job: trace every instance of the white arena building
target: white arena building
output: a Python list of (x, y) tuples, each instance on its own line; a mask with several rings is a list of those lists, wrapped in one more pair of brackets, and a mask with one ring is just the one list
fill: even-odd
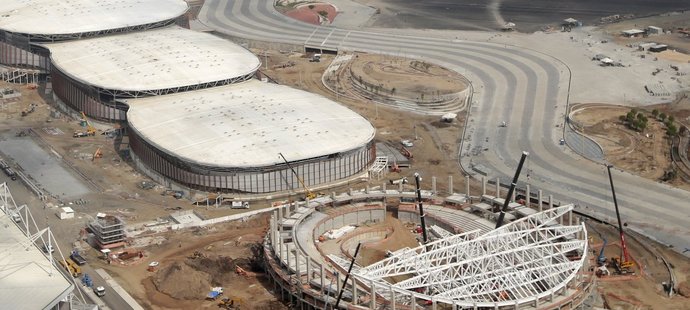
[(4, 66), (4, 71), (13, 71), (17, 75), (21, 75), (21, 69), (38, 69), (46, 72), (50, 70), (49, 51), (40, 45), (44, 43), (93, 37), (114, 33), (120, 33), (157, 28), (179, 22), (181, 17), (189, 8), (183, 0), (153, 0), (149, 1), (133, 0), (73, 0), (67, 1), (45, 0), (3, 0), (0, 4), (0, 66)]
[(367, 120), (345, 107), (335, 103), (324, 97), (284, 86), (250, 80), (243, 83), (169, 95), (129, 100), (130, 109), (127, 114), (131, 149), (141, 162), (145, 163), (142, 169), (151, 169), (164, 178), (158, 180), (172, 179), (188, 187), (214, 192), (228, 190), (251, 193), (267, 193), (283, 191), (302, 190), (301, 185), (279, 154), (284, 155), (306, 186), (314, 188), (358, 175), (365, 171), (375, 158), (373, 139), (376, 131)]
[[(270, 195), (277, 192), (297, 192), (329, 186), (366, 175), (368, 169), (375, 161), (374, 128), (368, 121), (352, 111), (326, 98), (290, 88), (252, 80), (261, 64), (259, 59), (243, 47), (210, 34), (191, 31), (172, 24), (183, 24), (179, 17), (185, 13), (188, 5), (182, 0), (62, 1), (27, 1), (11, 0), (0, 12), (8, 16), (0, 20), (0, 46), (4, 54), (0, 58), (0, 64), (17, 71), (24, 69), (40, 70), (49, 74), (54, 98), (60, 107), (103, 121), (127, 121), (131, 155), (140, 169), (164, 185), (178, 189), (188, 188), (211, 192)], [(279, 154), (287, 158), (287, 165)]]
[(251, 79), (260, 65), (259, 59), (245, 49), (231, 42), (209, 34), (192, 31), (175, 26), (146, 31), (113, 35), (85, 40), (73, 41), (44, 45), (50, 50), (53, 69), (51, 73), (54, 92), (65, 104), (78, 111), (83, 111), (87, 116), (109, 121), (125, 119), (128, 105), (124, 104), (125, 99), (162, 95), (235, 83)]

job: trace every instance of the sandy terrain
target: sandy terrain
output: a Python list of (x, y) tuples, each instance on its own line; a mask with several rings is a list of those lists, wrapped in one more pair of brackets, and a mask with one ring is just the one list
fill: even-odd
[[(217, 302), (204, 300), (211, 287), (222, 286), (225, 290), (224, 296), (242, 301), (244, 309), (287, 309), (269, 293), (270, 288), (266, 287), (266, 279), (260, 269), (254, 269), (252, 247), (261, 242), (267, 226), (267, 217), (263, 216), (248, 221), (223, 224), (211, 227), (164, 233), (165, 242), (145, 248), (145, 263), (127, 267), (108, 265), (101, 261), (91, 264), (105, 268), (144, 306), (149, 309), (217, 309)], [(161, 262), (156, 272), (146, 272), (147, 264), (152, 261)], [(235, 266), (239, 266), (255, 276), (245, 277), (235, 274)], [(203, 254), (204, 258), (190, 258), (196, 250)]]
[[(437, 176), (437, 189), (442, 193), (446, 192), (448, 176), (452, 175), (454, 179), (454, 187), (456, 191), (464, 187), (464, 179), (461, 174), (457, 160), (457, 154), (459, 139), (463, 126), (463, 115), (459, 116), (457, 121), (449, 124), (440, 122), (438, 117), (426, 116), (398, 110), (389, 107), (346, 95), (337, 95), (325, 88), (321, 80), (322, 74), (333, 56), (326, 54), (320, 63), (309, 62), (305, 54), (285, 54), (274, 51), (268, 53), (268, 69), (264, 72), (278, 83), (306, 90), (323, 95), (348, 107), (368, 119), (377, 130), (375, 140), (387, 142), (398, 148), (402, 139), (408, 139), (414, 141), (414, 146), (410, 149), (414, 156), (411, 169), (404, 169), (399, 173), (388, 173), (386, 180), (398, 179), (403, 176), (411, 176), (414, 172), (418, 172), (425, 176)], [(399, 79), (395, 80), (391, 79), (391, 87), (398, 89), (406, 89), (406, 82)], [(431, 187), (431, 177), (423, 178), (423, 187)], [(381, 185), (385, 180), (371, 180), (371, 186)], [(462, 84), (453, 84), (456, 89), (462, 89)], [(258, 54), (263, 55), (263, 51), (254, 51)], [(284, 67), (288, 62), (293, 65)], [(340, 80), (345, 81), (345, 77)]]

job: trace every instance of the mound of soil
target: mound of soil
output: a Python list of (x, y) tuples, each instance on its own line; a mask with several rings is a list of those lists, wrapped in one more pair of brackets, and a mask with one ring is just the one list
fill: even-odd
[(206, 273), (210, 278), (211, 284), (214, 286), (221, 286), (228, 280), (237, 276), (234, 269), (238, 266), (246, 270), (249, 270), (249, 260), (241, 258), (242, 259), (234, 259), (224, 256), (219, 256), (217, 257), (207, 257), (196, 259), (189, 259), (186, 263), (191, 267), (200, 272)]
[(207, 273), (195, 269), (182, 262), (176, 262), (170, 265), (165, 266), (158, 271), (152, 278), (154, 284), (157, 290), (177, 299), (201, 299), (206, 295), (211, 287), (211, 276)]

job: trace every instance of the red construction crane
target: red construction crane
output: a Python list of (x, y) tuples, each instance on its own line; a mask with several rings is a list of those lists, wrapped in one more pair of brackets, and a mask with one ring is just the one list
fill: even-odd
[(629, 255), (625, 241), (625, 238), (619, 210), (618, 206), (614, 187), (611, 172), (612, 165), (608, 164), (607, 167), (611, 188), (615, 209), (618, 222), (619, 233), (620, 233), (621, 244), (620, 267), (623, 268), (632, 268), (635, 264), (631, 259)]

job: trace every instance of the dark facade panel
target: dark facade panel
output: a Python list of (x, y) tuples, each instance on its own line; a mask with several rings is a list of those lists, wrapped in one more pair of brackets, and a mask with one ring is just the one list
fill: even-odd
[[(234, 192), (263, 194), (290, 190), (301, 191), (303, 187), (287, 165), (276, 165), (263, 167), (241, 168), (228, 168), (206, 167), (184, 161), (158, 149), (139, 136), (137, 132), (129, 128), (129, 138), (131, 151), (149, 168), (175, 182), (194, 189), (211, 192), (223, 192), (230, 193)], [(317, 158), (290, 163), (307, 187), (314, 188), (346, 179), (366, 171), (375, 159), (374, 143), (370, 142), (366, 145), (344, 153), (327, 155)]]

